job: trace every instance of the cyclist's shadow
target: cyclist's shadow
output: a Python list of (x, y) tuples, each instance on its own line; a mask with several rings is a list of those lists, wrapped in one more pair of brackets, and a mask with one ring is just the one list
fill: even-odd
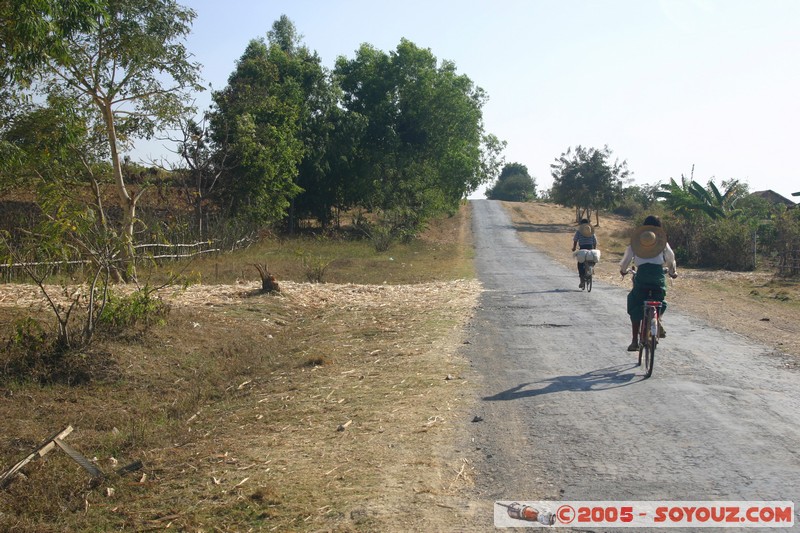
[[(586, 392), (608, 390), (632, 384), (644, 378), (633, 373), (627, 372), (638, 366), (635, 362), (630, 364), (619, 365), (591, 371), (580, 375), (570, 375), (560, 376), (533, 382), (523, 383), (494, 395), (483, 397), (482, 401), (505, 401), (531, 397), (558, 392), (568, 391), (577, 392)], [(541, 384), (545, 385), (538, 388), (527, 388)]]

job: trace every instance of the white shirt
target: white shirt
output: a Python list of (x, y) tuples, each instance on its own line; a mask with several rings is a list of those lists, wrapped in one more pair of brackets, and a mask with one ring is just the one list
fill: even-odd
[(643, 264), (651, 264), (666, 265), (670, 275), (674, 275), (677, 269), (675, 255), (669, 244), (667, 243), (663, 252), (651, 258), (642, 258), (635, 255), (630, 245), (627, 246), (625, 253), (620, 263), (620, 273), (625, 274), (630, 263), (633, 261), (637, 268)]

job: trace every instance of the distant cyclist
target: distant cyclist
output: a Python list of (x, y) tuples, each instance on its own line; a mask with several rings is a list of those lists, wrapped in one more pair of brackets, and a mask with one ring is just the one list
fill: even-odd
[[(667, 241), (667, 237), (660, 220), (657, 216), (651, 215), (645, 219), (643, 225), (636, 229), (631, 236), (631, 243), (627, 248), (620, 264), (620, 271), (623, 276), (627, 273), (629, 265), (633, 262), (636, 267), (636, 275), (633, 287), (627, 298), (627, 310), (631, 320), (632, 341), (626, 350), (631, 351), (638, 351), (638, 335), (640, 323), (643, 318), (643, 307), (648, 289), (660, 289), (662, 293), (661, 301), (665, 298), (667, 289), (664, 268), (666, 266), (671, 277), (677, 277), (677, 267), (674, 253)], [(659, 320), (659, 337), (664, 337), (666, 333)], [(667, 303), (663, 302), (660, 313), (665, 313)]]
[[(574, 252), (578, 246), (581, 249), (596, 249), (598, 245), (597, 239), (593, 229), (588, 220), (585, 218), (580, 220), (580, 225), (574, 234), (572, 250)], [(582, 290), (585, 286), (585, 264), (582, 262), (578, 262), (577, 266), (580, 280), (579, 287)]]

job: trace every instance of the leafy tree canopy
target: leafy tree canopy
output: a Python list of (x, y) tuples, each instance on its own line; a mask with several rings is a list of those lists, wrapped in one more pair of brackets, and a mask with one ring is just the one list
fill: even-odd
[(485, 192), (488, 199), (511, 201), (528, 201), (536, 198), (536, 182), (529, 174), (526, 166), (519, 163), (509, 163), (504, 166), (495, 184)]
[(103, 129), (123, 215), (121, 235), (126, 242), (127, 258), (133, 259), (133, 227), (138, 197), (128, 190), (122, 168), (121, 155), (128, 142), (137, 137), (149, 137), (158, 129), (176, 124), (179, 117), (187, 112), (188, 91), (202, 90), (198, 77), (199, 65), (190, 62), (188, 53), (181, 41), (189, 32), (195, 13), (171, 0), (66, 0), (62, 2), (35, 0), (31, 2), (0, 2), (0, 9), (12, 15), (11, 23), (3, 27), (4, 37), (30, 39), (30, 46), (16, 42), (0, 54), (0, 64), (9, 77), (19, 79), (4, 88), (18, 92), (25, 88), (27, 81), (33, 81), (32, 89), (55, 102), (71, 102), (96, 112), (89, 120)]
[(0, 82), (28, 82), (32, 72), (52, 58), (56, 58), (62, 62), (69, 60), (68, 40), (76, 34), (92, 31), (104, 15), (104, 0), (0, 0), (0, 42), (4, 43), (0, 49)]
[(578, 210), (590, 211), (610, 208), (619, 199), (624, 181), (628, 176), (627, 161), (611, 160), (613, 154), (607, 145), (601, 149), (583, 147), (579, 145), (574, 150), (570, 148), (551, 164), (551, 174), (554, 181), (550, 192), (552, 200), (562, 205), (574, 207)]
[(454, 63), (446, 61), (439, 63), (431, 52), (403, 39), (395, 51), (388, 54), (363, 44), (352, 61), (341, 57), (337, 61), (334, 74), (343, 91), (343, 106), (349, 112), (365, 117), (366, 126), (360, 139), (359, 160), (353, 164), (363, 183), (372, 185), (362, 191), (361, 204), (387, 210), (401, 209), (423, 218), (442, 211), (454, 209), (460, 200), (490, 178), (499, 166), (498, 158), (502, 143), (484, 132), (482, 110), (487, 95), (466, 76), (458, 74)]
[(213, 140), (232, 157), (232, 167), (222, 175), (220, 193), (232, 214), (259, 222), (274, 223), (286, 216), (293, 199), (306, 188), (311, 189), (321, 185), (327, 142), (335, 110), (336, 98), (319, 57), (302, 44), (295, 26), (286, 16), (282, 16), (267, 34), (268, 39), (252, 39), (229, 79), (227, 88), (213, 94), (214, 106), (210, 119)]

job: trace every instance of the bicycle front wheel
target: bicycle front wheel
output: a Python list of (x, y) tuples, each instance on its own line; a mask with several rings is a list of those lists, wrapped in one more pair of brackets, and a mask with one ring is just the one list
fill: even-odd
[(650, 316), (645, 308), (644, 316), (642, 320), (640, 321), (638, 341), (638, 366), (642, 366), (643, 362), (643, 358), (647, 337), (647, 333), (649, 324)]
[(592, 277), (590, 276), (586, 278), (585, 285), (587, 292), (591, 292), (592, 288)]

